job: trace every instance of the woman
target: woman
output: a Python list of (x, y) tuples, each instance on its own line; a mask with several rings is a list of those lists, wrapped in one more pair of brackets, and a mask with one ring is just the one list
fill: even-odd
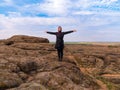
[(66, 31), (68, 32), (62, 32), (62, 27), (60, 26), (58, 26), (58, 32), (52, 32), (46, 31), (46, 33), (54, 35), (56, 35), (56, 41), (55, 48), (57, 49), (58, 55), (58, 60), (61, 61), (62, 61), (63, 57), (63, 53), (64, 45), (64, 40), (63, 39), (65, 34), (70, 34), (68, 33), (76, 32), (76, 30)]

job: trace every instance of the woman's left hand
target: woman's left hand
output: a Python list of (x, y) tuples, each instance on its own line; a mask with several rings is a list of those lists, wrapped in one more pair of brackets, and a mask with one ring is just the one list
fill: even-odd
[(77, 32), (77, 30), (73, 30), (73, 32)]

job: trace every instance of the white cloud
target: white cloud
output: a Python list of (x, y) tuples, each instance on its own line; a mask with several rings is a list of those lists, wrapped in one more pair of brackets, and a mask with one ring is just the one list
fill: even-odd
[(76, 11), (72, 13), (74, 14), (72, 15), (98, 15), (111, 16), (120, 16), (120, 12), (116, 11), (100, 11), (102, 12), (98, 11)]
[(112, 3), (119, 1), (117, 0), (102, 0), (101, 3), (108, 4), (108, 5)]
[(11, 17), (21, 17), (22, 16), (20, 12), (8, 12), (8, 16)]
[(32, 14), (37, 14), (42, 13), (46, 14), (50, 16), (66, 16), (68, 13), (68, 9), (71, 2), (69, 1), (71, 0), (45, 0), (43, 3), (29, 4), (22, 7), (17, 8), (22, 12), (24, 13), (25, 12), (30, 12)]
[[(4, 0), (4, 3), (0, 4), (0, 6), (3, 5), (11, 5), (16, 8), (17, 11), (9, 11), (8, 13), (9, 15), (8, 16), (0, 15), (0, 31), (1, 35), (0, 38), (6, 38), (16, 34), (26, 34), (30, 35), (41, 36), (49, 38), (51, 40), (53, 40), (54, 36), (47, 35), (43, 32), (46, 30), (52, 31), (56, 31), (58, 25), (59, 25), (63, 26), (64, 30), (78, 29), (77, 30), (79, 31), (77, 33), (71, 34), (67, 36), (66, 35), (66, 40), (74, 40), (72, 41), (80, 40), (84, 41), (85, 40), (102, 40), (106, 37), (107, 39), (105, 40), (111, 40), (108, 38), (112, 37), (116, 38), (115, 35), (119, 31), (114, 32), (112, 36), (111, 34), (116, 26), (112, 26), (114, 25), (112, 24), (118, 24), (120, 20), (120, 12), (116, 10), (117, 11), (112, 10), (109, 8), (105, 9), (100, 7), (108, 5), (109, 6), (113, 5), (114, 6), (117, 1), (118, 0), (44, 0), (44, 2), (40, 3), (39, 2), (35, 4), (24, 4), (23, 6), (15, 5), (15, 3), (11, 0)], [(49, 15), (46, 17), (41, 17), (35, 16), (39, 14), (44, 14)], [(93, 8), (93, 6), (101, 6), (96, 9), (97, 8)], [(119, 25), (117, 25), (118, 28), (115, 29), (119, 30), (120, 29)], [(108, 34), (109, 30), (111, 30), (110, 33), (109, 32)], [(103, 32), (103, 31), (107, 31), (108, 32)], [(100, 37), (103, 36), (105, 37)]]
[[(53, 27), (53, 28), (50, 26), (56, 26), (61, 25), (63, 26), (63, 30), (68, 30), (75, 29), (79, 30), (76, 33), (65, 36), (65, 40), (68, 41), (90, 41), (101, 40), (106, 37), (107, 39), (104, 40), (110, 40), (111, 35), (108, 33), (110, 28), (107, 28), (107, 32), (101, 32), (103, 31), (104, 31), (104, 28), (100, 28), (101, 31), (92, 31), (89, 27), (89, 29), (86, 29), (87, 27), (92, 26), (94, 27), (95, 26), (105, 25), (110, 23), (113, 22), (108, 19), (110, 18), (106, 19), (101, 19), (98, 17), (94, 18), (92, 17), (86, 21), (84, 22), (80, 21), (80, 19), (79, 18), (75, 18), (69, 17), (68, 18), (62, 17), (47, 18), (33, 17), (7, 17), (3, 15), (0, 15), (0, 24), (1, 26), (0, 31), (1, 35), (0, 38), (7, 38), (13, 35), (19, 34), (32, 35), (36, 36), (45, 37), (49, 39), (51, 41), (55, 41), (55, 36), (52, 36), (44, 33), (44, 31), (48, 30), (49, 31), (56, 31), (57, 27)], [(114, 35), (111, 36), (115, 38), (117, 32), (114, 32)], [(115, 29), (111, 29), (111, 32), (115, 31), (113, 30)], [(104, 37), (99, 37), (102, 36)]]
[(0, 6), (13, 6), (14, 4), (13, 0), (2, 0), (4, 1), (0, 3)]
[(77, 11), (72, 13), (74, 14), (72, 15), (90, 15), (95, 14), (91, 11)]
[(69, 0), (46, 0), (46, 2), (45, 3), (41, 5), (43, 11), (47, 12), (48, 14), (52, 14), (50, 13), (57, 15), (61, 14), (65, 14), (69, 11), (67, 11), (69, 2)]
[[(13, 35), (20, 34), (36, 35), (39, 36), (45, 36), (44, 32), (45, 30), (49, 30), (52, 25), (53, 26), (63, 25), (66, 26), (64, 25), (70, 26), (75, 24), (76, 22), (77, 21), (73, 18), (68, 18), (60, 17), (62, 18), (58, 17), (50, 18), (32, 17), (9, 17), (2, 15), (0, 15), (0, 31), (1, 35), (0, 38), (7, 38)], [(54, 32), (56, 28), (52, 28), (50, 29), (53, 29)]]
[[(18, 6), (14, 4), (13, 5), (13, 7), (15, 7), (21, 15), (27, 15), (31, 16), (29, 15), (34, 16), (40, 14), (45, 14), (49, 16), (64, 16), (79, 15), (89, 15), (94, 14), (113, 15), (117, 15), (118, 17), (119, 13), (120, 12), (115, 12), (109, 9), (113, 9), (114, 7), (110, 5), (113, 4), (115, 2), (119, 1), (117, 0), (75, 0), (74, 2), (71, 0), (44, 0), (44, 2), (40, 3), (30, 4), (26, 4), (21, 7), (22, 6)], [(91, 10), (90, 9), (94, 6), (96, 5), (101, 7), (97, 8), (97, 9), (95, 8)], [(104, 9), (100, 8), (103, 6), (106, 6), (107, 4), (108, 9)], [(12, 0), (6, 0), (6, 2), (10, 2), (11, 1), (13, 3), (15, 3)]]
[(12, 4), (14, 2), (11, 0), (3, 0), (4, 2), (8, 4)]

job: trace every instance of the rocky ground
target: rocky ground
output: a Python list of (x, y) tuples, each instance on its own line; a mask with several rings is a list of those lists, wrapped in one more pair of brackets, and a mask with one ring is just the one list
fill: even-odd
[(98, 80), (98, 84), (105, 89), (102, 90), (120, 90), (120, 45), (106, 44), (101, 44), (95, 45), (97, 44), (89, 44), (91, 43), (87, 44), (71, 45), (65, 45), (67, 46), (67, 50), (70, 51), (71, 51), (72, 55), (76, 58), (75, 59), (79, 65), (80, 68), (83, 73), (87, 73), (86, 74), (91, 76)]
[[(48, 40), (44, 38), (33, 37), (31, 36), (17, 35), (5, 40), (1, 40), (0, 43), (0, 90), (103, 90), (107, 89), (106, 85), (101, 81), (100, 82), (101, 77), (95, 77), (95, 75), (97, 76), (101, 75), (105, 78), (111, 82), (113, 81), (118, 84), (120, 80), (111, 80), (108, 75), (114, 72), (114, 74), (118, 74), (119, 70), (119, 60), (113, 60), (117, 57), (115, 56), (116, 54), (119, 58), (119, 54), (117, 53), (112, 54), (113, 52), (112, 53), (108, 53), (108, 56), (104, 58), (104, 53), (103, 49), (99, 49), (95, 52), (97, 53), (92, 53), (92, 51), (94, 47), (92, 46), (88, 47), (84, 46), (72, 49), (72, 47), (68, 45), (68, 48), (65, 48), (65, 56), (62, 62), (58, 62), (56, 51), (53, 44), (50, 44)], [(88, 74), (85, 70), (89, 71), (87, 69), (91, 69)], [(119, 50), (115, 49), (116, 53)], [(103, 53), (99, 53), (101, 50)], [(90, 55), (90, 51), (92, 54), (94, 55)], [(117, 63), (117, 65), (113, 64)]]

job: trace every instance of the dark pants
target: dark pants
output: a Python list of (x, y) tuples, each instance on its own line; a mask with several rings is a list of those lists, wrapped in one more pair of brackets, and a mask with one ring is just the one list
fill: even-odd
[(62, 61), (63, 57), (63, 48), (59, 48), (57, 49), (58, 55), (59, 62), (60, 61)]

